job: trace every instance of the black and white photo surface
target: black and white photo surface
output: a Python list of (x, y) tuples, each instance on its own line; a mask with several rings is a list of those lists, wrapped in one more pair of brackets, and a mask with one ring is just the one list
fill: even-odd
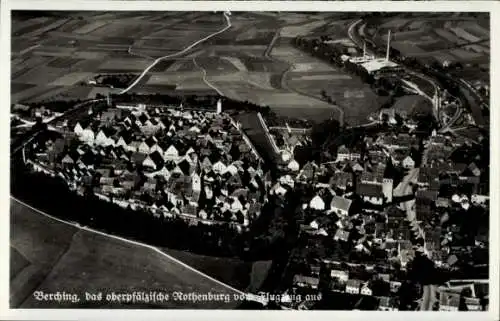
[(489, 311), (490, 133), (490, 14), (486, 12), (345, 12), (235, 11), (11, 11), (10, 88), (10, 308), (171, 309), (342, 310), (417, 311)]

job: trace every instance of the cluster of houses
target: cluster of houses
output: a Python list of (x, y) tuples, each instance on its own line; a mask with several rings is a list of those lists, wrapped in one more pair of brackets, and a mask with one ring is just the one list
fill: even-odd
[(440, 286), (437, 290), (437, 308), (441, 311), (457, 311), (461, 310), (472, 311), (481, 311), (488, 310), (487, 298), (489, 297), (488, 292), (488, 283), (482, 282), (478, 282), (474, 283), (466, 282), (462, 284), (449, 284), (446, 286)]
[[(463, 138), (451, 139), (434, 133), (424, 144), (423, 160), (416, 179), (415, 208), (416, 220), (424, 228), (425, 250), (437, 265), (451, 266), (457, 262), (457, 258), (453, 252), (454, 248), (453, 244), (461, 228), (453, 224), (442, 229), (440, 225), (447, 222), (451, 216), (462, 215), (475, 209), (489, 211), (489, 197), (485, 192), (483, 175), (486, 169), (480, 167), (473, 161), (461, 163), (451, 161), (450, 156), (459, 148), (469, 148), (473, 145)], [(475, 242), (468, 245), (472, 247), (486, 244), (488, 240), (488, 233), (480, 233), (475, 236)], [(479, 161), (481, 156), (477, 155), (476, 160)]]
[[(298, 272), (293, 278), (293, 291), (318, 291), (324, 283), (330, 291), (378, 298), (380, 310), (397, 310), (395, 298), (402, 281), (394, 270), (404, 271), (419, 250), (441, 266), (453, 266), (459, 260), (452, 250), (453, 240), (459, 230), (441, 225), (453, 211), (467, 211), (474, 207), (488, 208), (489, 200), (483, 191), (481, 178), (485, 171), (476, 164), (479, 160), (462, 163), (450, 161), (457, 149), (472, 147), (466, 139), (444, 136), (434, 132), (425, 142), (410, 133), (382, 133), (375, 137), (366, 137), (355, 146), (339, 146), (332, 160), (322, 164), (310, 161), (301, 164), (293, 158), (295, 148), (309, 144), (310, 140), (306, 132), (292, 132), (289, 128), (271, 133), (281, 156), (280, 176), (273, 181), (269, 172), (264, 171), (261, 159), (236, 122), (218, 109), (215, 113), (173, 108), (147, 108), (143, 106), (120, 106), (97, 112), (90, 110), (86, 119), (58, 124), (63, 132), (62, 137), (48, 141), (42, 146), (35, 146), (37, 162), (65, 179), (72, 188), (81, 194), (90, 193), (127, 208), (144, 208), (156, 216), (174, 216), (209, 223), (229, 222), (241, 227), (248, 226), (259, 214), (269, 195), (284, 197), (293, 189), (302, 190), (301, 207), (297, 210), (300, 226), (300, 235), (317, 244), (326, 238), (340, 249), (329, 256), (308, 258), (309, 268)], [(408, 201), (394, 191), (402, 184), (409, 186)], [(475, 244), (488, 244), (487, 235), (478, 235)], [(408, 182), (394, 174), (394, 169), (413, 178)], [(423, 237), (423, 245), (413, 242)]]
[(270, 181), (270, 174), (263, 171), (261, 161), (254, 149), (243, 137), (238, 124), (225, 114), (199, 111), (163, 108), (149, 108), (142, 107), (110, 108), (100, 112), (89, 110), (87, 118), (70, 124), (66, 122), (59, 124), (64, 129), (63, 137), (47, 141), (45, 146), (37, 146), (37, 162), (50, 166), (58, 175), (63, 177), (73, 189), (83, 194), (91, 190), (94, 195), (124, 207), (147, 209), (156, 216), (179, 216), (208, 223), (229, 222), (245, 227), (260, 214), (260, 210), (266, 199), (266, 188)]
[[(271, 188), (270, 193), (283, 196), (292, 189), (307, 185), (308, 192), (301, 209), (303, 220), (300, 234), (315, 238), (329, 238), (354, 252), (359, 252), (360, 265), (365, 267), (365, 273), (373, 264), (390, 268), (394, 262), (404, 271), (407, 265), (415, 256), (418, 251), (425, 254), (440, 266), (450, 266), (458, 262), (447, 244), (453, 238), (452, 233), (441, 228), (432, 217), (438, 213), (442, 213), (454, 206), (466, 210), (471, 206), (488, 206), (488, 197), (479, 193), (479, 186), (482, 170), (473, 162), (466, 164), (455, 163), (450, 160), (451, 154), (459, 148), (470, 146), (466, 139), (442, 136), (435, 132), (426, 140), (422, 142), (415, 136), (409, 133), (391, 134), (380, 134), (377, 138), (366, 137), (362, 144), (352, 147), (340, 146), (332, 162), (320, 164), (311, 161), (300, 165), (293, 157), (294, 147), (308, 144), (307, 137), (284, 130), (281, 134), (273, 133), (281, 152), (284, 173)], [(319, 274), (312, 268), (294, 276), (294, 289), (316, 289), (326, 276), (328, 282), (333, 282), (333, 291), (379, 297), (380, 310), (396, 309), (394, 302), (395, 287), (401, 280), (377, 277), (375, 273), (368, 273), (385, 285), (374, 291), (372, 279), (360, 279), (350, 275), (348, 269), (332, 269), (331, 273)], [(394, 192), (400, 181), (396, 181), (388, 169), (389, 166), (407, 173), (417, 171), (409, 192), (414, 200), (411, 209), (402, 205), (402, 201), (394, 202), (396, 196)], [(423, 237), (423, 246), (412, 242), (419, 237)], [(449, 185), (451, 193), (442, 192), (445, 185)], [(338, 257), (338, 261), (347, 261), (345, 257)], [(380, 288), (389, 289), (379, 294)], [(466, 184), (468, 189), (457, 188)], [(488, 240), (480, 238), (484, 244)], [(329, 260), (324, 257), (323, 264)], [(462, 190), (470, 191), (458, 193)], [(411, 216), (408, 211), (414, 212)]]

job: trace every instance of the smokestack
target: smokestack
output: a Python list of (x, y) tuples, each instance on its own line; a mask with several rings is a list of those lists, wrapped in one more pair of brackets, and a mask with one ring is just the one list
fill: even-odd
[(388, 31), (387, 44), (386, 57), (386, 61), (389, 61), (390, 44), (391, 36), (391, 30)]
[(367, 57), (366, 56), (366, 43), (364, 40), (363, 45), (363, 58)]

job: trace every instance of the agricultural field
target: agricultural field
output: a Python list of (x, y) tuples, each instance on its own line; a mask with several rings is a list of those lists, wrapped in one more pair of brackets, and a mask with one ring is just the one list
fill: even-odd
[[(78, 229), (43, 216), (15, 201), (11, 201), (11, 306), (25, 308), (52, 308), (56, 307), (71, 308), (95, 307), (148, 308), (182, 308), (188, 306), (192, 308), (233, 308), (240, 303), (236, 301), (226, 302), (197, 302), (199, 303), (173, 301), (145, 304), (111, 304), (105, 301), (95, 304), (82, 299), (79, 303), (38, 301), (31, 296), (34, 291), (78, 293), (83, 297), (85, 291), (121, 292), (126, 291), (160, 291), (171, 292), (175, 291), (207, 293), (229, 293), (232, 297), (233, 292), (206, 278), (151, 250), (100, 235)], [(247, 267), (245, 271), (250, 275), (251, 267)], [(133, 261), (133, 265), (128, 264)]]
[(189, 50), (183, 51), (189, 45), (223, 28), (226, 22), (221, 13), (203, 12), (179, 12), (174, 15), (158, 12), (148, 12), (138, 16), (125, 12), (111, 13), (62, 14), (45, 17), (29, 17), (13, 14), (12, 61), (12, 102), (63, 99), (74, 94), (79, 99), (91, 98), (98, 93), (117, 92), (112, 89), (81, 86), (81, 83), (93, 78), (96, 74), (115, 73), (138, 74), (158, 58), (167, 55), (175, 55), (156, 64), (148, 73), (131, 91), (138, 93), (204, 93), (217, 91), (232, 98), (270, 106), (279, 114), (319, 121), (332, 117), (341, 117), (337, 109), (321, 99), (320, 93), (322, 89), (333, 93), (338, 104), (347, 102), (345, 114), (351, 124), (364, 123), (367, 117), (357, 111), (371, 109), (372, 94), (369, 89), (358, 80), (326, 63), (292, 47), (291, 42), (296, 35), (315, 36), (325, 34), (333, 35), (335, 40), (346, 41), (348, 25), (354, 20), (341, 14), (317, 13), (292, 13), (250, 12), (232, 13), (231, 18), (231, 28)]
[(416, 114), (420, 114), (424, 113), (431, 114), (433, 109), (431, 102), (427, 99), (421, 96), (417, 95), (407, 95), (397, 99), (392, 107), (395, 111), (397, 113), (401, 115), (405, 115), (410, 116)]
[(464, 15), (459, 15), (453, 18), (438, 15), (431, 17), (421, 17), (417, 16), (407, 19), (385, 18), (373, 38), (379, 44), (385, 46), (387, 37), (387, 33), (390, 29), (392, 33), (392, 46), (407, 56), (424, 57), (434, 57), (441, 63), (448, 62), (453, 63), (457, 62), (463, 65), (489, 63), (490, 40), (489, 23), (489, 17), (487, 13), (474, 18)]

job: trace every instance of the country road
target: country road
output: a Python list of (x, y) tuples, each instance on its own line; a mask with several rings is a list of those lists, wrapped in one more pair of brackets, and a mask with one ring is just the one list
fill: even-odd
[(224, 95), (220, 89), (219, 89), (207, 79), (207, 71), (196, 62), (196, 58), (194, 56), (192, 60), (194, 64), (202, 73), (202, 79), (205, 84), (212, 89), (218, 93), (218, 95), (223, 96), (225, 96)]
[(125, 94), (137, 85), (143, 78), (155, 65), (164, 60), (176, 57), (185, 53), (196, 46), (206, 41), (215, 36), (224, 32), (229, 29), (232, 25), (229, 16), (229, 12), (224, 12), (223, 15), (227, 23), (225, 27), (220, 30), (213, 33), (193, 43), (180, 51), (176, 53), (164, 56), (157, 59), (150, 65), (126, 88), (120, 91), (119, 94)]

